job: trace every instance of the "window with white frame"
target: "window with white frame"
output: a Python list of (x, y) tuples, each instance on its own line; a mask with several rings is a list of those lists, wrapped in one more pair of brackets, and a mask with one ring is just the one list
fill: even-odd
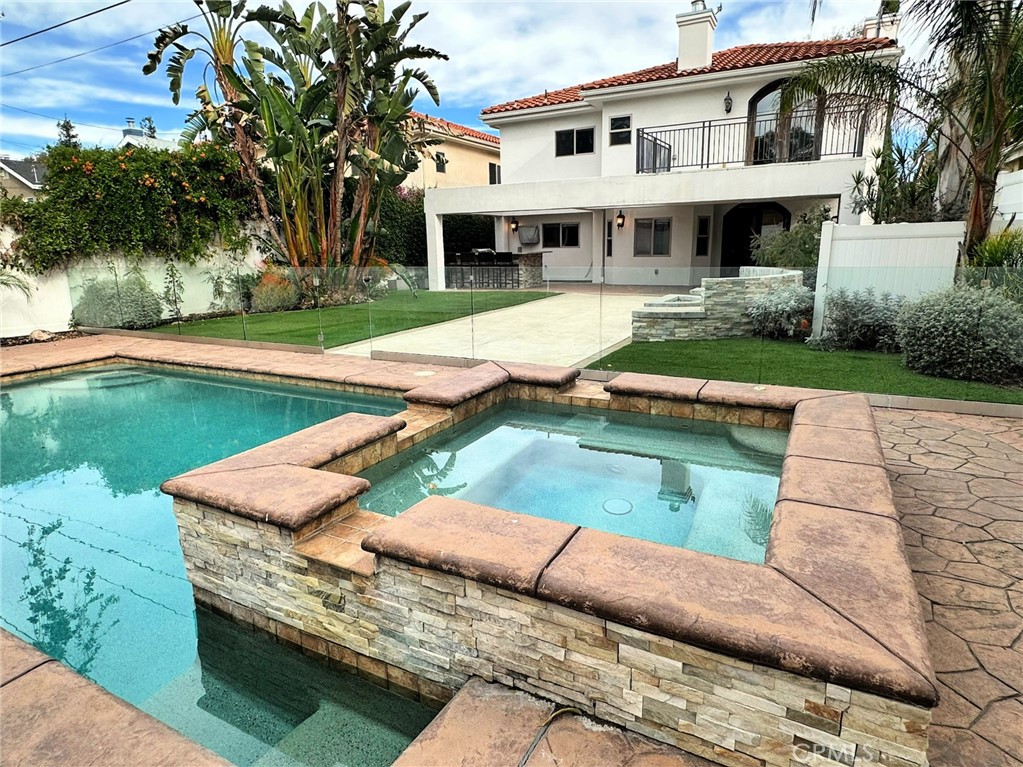
[(710, 255), (711, 223), (711, 216), (697, 216), (696, 235), (694, 254), (697, 257), (706, 257)]
[(632, 135), (631, 116), (619, 116), (610, 118), (609, 131), (609, 146), (624, 145), (632, 144)]
[(446, 173), (446, 168), (448, 161), (444, 153), (442, 152), (436, 152), (434, 156), (436, 167), (436, 173)]
[(542, 229), (542, 247), (547, 248), (558, 248), (579, 247), (579, 223), (544, 223)]
[(670, 256), (671, 233), (671, 218), (647, 218), (635, 220), (635, 242), (634, 255), (638, 257), (665, 257)]
[(594, 128), (586, 128), (555, 131), (555, 155), (559, 157), (593, 153), (595, 149)]
[(496, 163), (489, 163), (489, 185), (499, 185), (501, 182), (501, 166)]

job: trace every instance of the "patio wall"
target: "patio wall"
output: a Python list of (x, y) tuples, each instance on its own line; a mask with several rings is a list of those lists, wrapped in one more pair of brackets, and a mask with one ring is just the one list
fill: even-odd
[(964, 236), (963, 222), (907, 223), (858, 226), (837, 225), (826, 221), (822, 228), (814, 307), (813, 336), (819, 335), (822, 329), (828, 292), (840, 289), (857, 290), (872, 288), (876, 293), (886, 292), (911, 298), (953, 285), (959, 246)]

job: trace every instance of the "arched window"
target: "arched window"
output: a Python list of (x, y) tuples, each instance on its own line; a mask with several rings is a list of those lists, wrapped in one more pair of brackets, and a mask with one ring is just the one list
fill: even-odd
[(776, 80), (758, 91), (749, 100), (748, 126), (747, 164), (761, 164), (815, 160), (820, 158), (819, 138), (822, 134), (824, 115), (824, 98), (823, 94), (801, 103), (789, 112), (782, 113), (780, 93), (784, 80)]

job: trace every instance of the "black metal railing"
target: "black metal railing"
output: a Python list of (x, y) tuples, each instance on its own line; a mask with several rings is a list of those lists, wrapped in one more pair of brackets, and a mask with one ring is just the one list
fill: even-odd
[(713, 120), (637, 129), (636, 153), (637, 173), (658, 173), (684, 168), (705, 168), (734, 164), (754, 165), (818, 160), (823, 157), (862, 156), (865, 125), (860, 110), (810, 110), (722, 120)]

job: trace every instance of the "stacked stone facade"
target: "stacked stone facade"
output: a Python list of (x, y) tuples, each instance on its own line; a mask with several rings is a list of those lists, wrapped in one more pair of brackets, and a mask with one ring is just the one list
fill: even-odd
[(189, 575), (198, 598), (247, 623), (272, 629), (280, 638), (356, 669), (366, 677), (418, 695), (428, 702), (442, 702), (474, 675), (545, 697), (723, 764), (736, 767), (812, 765), (858, 767), (871, 764), (905, 767), (925, 765), (929, 710), (743, 661), (465, 578), (380, 557), (374, 575), (360, 575), (293, 552), (293, 533), (274, 525), (256, 522), (177, 498), (174, 507)]
[(704, 278), (701, 283), (703, 300), (702, 305), (683, 305), (676, 309), (662, 306), (634, 310), (632, 322), (632, 341), (647, 341), (694, 340), (748, 336), (753, 334), (753, 324), (746, 311), (753, 299), (782, 287), (801, 286), (803, 282), (802, 272), (745, 267), (740, 270), (740, 276), (733, 278)]

